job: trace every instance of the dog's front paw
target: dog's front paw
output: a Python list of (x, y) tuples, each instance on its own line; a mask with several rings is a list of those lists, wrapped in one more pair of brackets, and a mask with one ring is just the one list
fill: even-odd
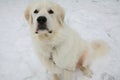
[(80, 66), (80, 70), (82, 71), (84, 75), (90, 78), (92, 78), (93, 73), (90, 69), (83, 66)]
[(92, 78), (93, 72), (91, 70), (87, 70), (82, 73), (86, 74), (84, 75), (90, 78)]

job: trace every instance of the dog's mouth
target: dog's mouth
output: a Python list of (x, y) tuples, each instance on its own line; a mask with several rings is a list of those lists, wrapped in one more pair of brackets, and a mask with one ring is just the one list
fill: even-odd
[(46, 24), (41, 24), (43, 25), (38, 24), (37, 28), (35, 33), (38, 34), (40, 30), (41, 31), (45, 31), (45, 30), (49, 32), (47, 33), (53, 33), (51, 32), (53, 31), (48, 29)]

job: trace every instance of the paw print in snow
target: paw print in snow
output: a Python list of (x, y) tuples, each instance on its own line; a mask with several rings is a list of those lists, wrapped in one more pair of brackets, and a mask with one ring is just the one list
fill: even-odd
[(115, 78), (111, 75), (107, 73), (103, 73), (101, 76), (101, 80), (115, 80)]

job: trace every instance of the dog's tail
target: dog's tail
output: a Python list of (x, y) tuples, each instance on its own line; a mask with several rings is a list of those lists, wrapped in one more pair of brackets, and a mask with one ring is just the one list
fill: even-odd
[(104, 42), (99, 40), (95, 40), (91, 42), (91, 45), (93, 49), (93, 52), (94, 58), (98, 58), (104, 56), (108, 53), (108, 45)]

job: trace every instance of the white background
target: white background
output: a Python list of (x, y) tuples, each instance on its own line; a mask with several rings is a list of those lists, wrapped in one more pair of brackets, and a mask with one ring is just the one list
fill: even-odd
[[(54, 0), (54, 2), (56, 2), (60, 4), (65, 9), (66, 13), (66, 18), (65, 20), (67, 24), (77, 31), (80, 35), (80, 36), (89, 41), (96, 39), (100, 39), (105, 41), (109, 44), (110, 48), (110, 51), (108, 55), (104, 58), (97, 62), (95, 62), (91, 68), (92, 69), (94, 74), (92, 80), (120, 80), (120, 1), (118, 0), (58, 0), (60, 1)], [(0, 80), (49, 80), (49, 75), (42, 65), (37, 57), (34, 52), (34, 50), (32, 46), (31, 39), (29, 31), (29, 27), (27, 23), (24, 18), (24, 11), (26, 7), (31, 1), (32, 0), (0, 0)], [(87, 78), (83, 76), (81, 72), (76, 72), (73, 76), (73, 80), (86, 80)]]

